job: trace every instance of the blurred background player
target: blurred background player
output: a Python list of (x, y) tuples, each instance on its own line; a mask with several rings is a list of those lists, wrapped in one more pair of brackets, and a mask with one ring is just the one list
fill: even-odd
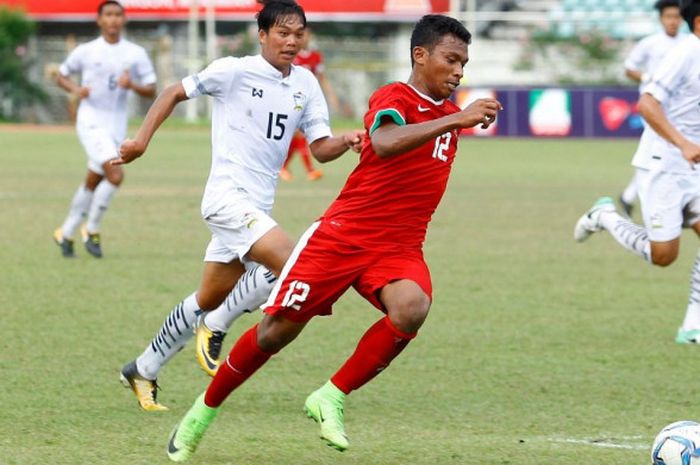
[[(80, 228), (81, 237), (87, 251), (96, 258), (102, 257), (100, 234), (100, 223), (124, 177), (122, 168), (108, 163), (119, 155), (117, 148), (126, 135), (127, 119), (127, 98), (130, 90), (143, 97), (152, 98), (156, 91), (156, 77), (153, 66), (145, 50), (141, 47), (123, 38), (122, 33), (126, 20), (123, 7), (117, 1), (109, 0), (99, 4), (97, 21), (101, 34), (99, 38), (76, 47), (68, 56), (60, 67), (57, 82), (59, 86), (80, 99), (76, 122), (77, 135), (88, 157), (87, 176), (74, 195), (68, 214), (61, 227), (55, 230), (53, 236), (64, 257), (74, 257), (73, 237), (84, 218), (87, 223)], [(80, 86), (68, 77), (73, 74), (80, 74)]]
[(445, 191), (456, 153), (460, 129), (480, 125), (485, 128), (494, 122), (501, 105), (494, 99), (477, 100), (462, 111), (448, 99), (459, 84), (466, 63), (471, 35), (458, 20), (441, 15), (426, 15), (416, 24), (411, 39), (411, 74), (407, 83), (397, 82), (380, 88), (370, 97), (369, 108), (364, 118), (366, 136), (359, 163), (346, 182), (341, 192), (322, 217), (307, 230), (297, 244), (266, 304), (263, 319), (240, 337), (204, 394), (199, 397), (172, 434), (168, 446), (168, 456), (176, 462), (190, 458), (227, 396), (250, 377), (275, 354), (295, 339), (314, 316), (329, 315), (336, 300), (352, 286), (367, 300), (385, 314), (365, 332), (353, 353), (331, 379), (306, 398), (305, 413), (320, 424), (322, 439), (341, 452), (350, 445), (344, 429), (344, 402), (347, 395), (363, 386), (388, 367), (416, 335), (428, 314), (432, 298), (432, 283), (422, 250), (428, 224)]
[[(211, 233), (211, 239), (205, 254), (205, 264), (199, 288), (174, 307), (142, 354), (122, 368), (119, 378), (134, 392), (141, 407), (149, 411), (167, 410), (156, 398), (158, 372), (191, 338), (199, 317), (205, 312), (219, 309), (228, 327), (234, 317), (247, 310), (255, 310), (264, 300), (249, 304), (262, 295), (266, 297), (295, 245), (270, 215), (273, 206), (278, 174), (286, 157), (294, 131), (301, 127), (315, 157), (322, 162), (334, 160), (350, 149), (359, 151), (363, 132), (357, 131), (337, 137), (332, 137), (327, 105), (317, 79), (307, 70), (291, 65), (302, 43), (306, 21), (304, 9), (292, 0), (266, 0), (257, 16), (261, 54), (241, 58), (227, 57), (213, 61), (206, 69), (166, 88), (150, 108), (134, 139), (123, 142), (116, 164), (129, 163), (143, 154), (155, 132), (179, 102), (205, 95), (213, 97), (212, 126), (212, 164), (201, 205), (202, 215)], [(211, 346), (214, 327), (209, 319), (198, 327), (198, 343)], [(207, 366), (208, 358), (203, 366), (212, 376), (218, 365)], [(212, 358), (218, 358), (221, 337), (215, 341), (217, 351)]]
[[(640, 95), (644, 85), (648, 83), (649, 79), (668, 52), (672, 48), (682, 40), (683, 36), (679, 31), (682, 21), (678, 0), (658, 0), (653, 7), (659, 12), (659, 20), (663, 30), (646, 37), (634, 46), (625, 61), (625, 75), (631, 80), (640, 84)], [(618, 198), (625, 213), (630, 217), (637, 194), (636, 175), (632, 177), (628, 185)], [(644, 122), (644, 131), (640, 140), (640, 147), (644, 138), (651, 137), (648, 133), (654, 131)]]
[[(337, 114), (339, 109), (339, 104), (337, 96), (324, 71), (324, 59), (322, 53), (318, 50), (312, 47), (312, 31), (307, 27), (304, 36), (302, 50), (299, 51), (294, 61), (295, 65), (304, 67), (312, 72), (319, 82), (332, 111)], [(289, 165), (295, 153), (299, 153), (307, 175), (307, 180), (318, 180), (322, 175), (321, 169), (314, 169), (310, 151), (303, 133), (296, 131), (292, 139), (286, 161), (280, 171), (280, 178), (286, 181), (293, 180), (293, 175), (289, 169)]]
[[(642, 139), (636, 156), (637, 178), (642, 215), (645, 227), (639, 226), (616, 212), (613, 199), (609, 197), (600, 198), (591, 209), (578, 220), (574, 232), (575, 239), (580, 242), (586, 240), (590, 235), (603, 229), (608, 231), (618, 243), (647, 262), (664, 267), (673, 263), (678, 256), (682, 226), (689, 225), (700, 237), (700, 172), (697, 168), (700, 161), (700, 1), (682, 3), (681, 13), (693, 33), (669, 51), (643, 89), (639, 102), (639, 111), (654, 131), (648, 133), (648, 137)], [(677, 332), (676, 343), (700, 343), (700, 250), (691, 272), (689, 301), (684, 322)]]

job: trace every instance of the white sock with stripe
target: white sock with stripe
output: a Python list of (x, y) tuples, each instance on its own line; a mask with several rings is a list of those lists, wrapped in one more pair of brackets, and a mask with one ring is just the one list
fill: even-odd
[(700, 329), (700, 251), (699, 251), (693, 265), (691, 273), (689, 299), (686, 313), (682, 327), (684, 331)]
[(106, 179), (103, 179), (98, 185), (94, 193), (94, 197), (89, 210), (86, 226), (89, 233), (95, 233), (99, 232), (101, 220), (109, 206), (114, 195), (118, 189), (118, 186), (113, 184)]
[(86, 216), (92, 201), (94, 192), (87, 189), (83, 183), (74, 194), (68, 214), (61, 228), (63, 237), (70, 239), (72, 238), (81, 222)]
[(232, 291), (221, 306), (205, 315), (204, 322), (209, 329), (213, 331), (227, 332), (233, 322), (243, 314), (252, 312), (259, 308), (267, 299), (277, 279), (265, 266), (259, 265), (243, 274)]
[(600, 213), (599, 222), (613, 237), (618, 243), (647, 262), (651, 263), (651, 255), (650, 242), (645, 228), (634, 223), (630, 220), (614, 211), (604, 211)]
[(136, 364), (139, 374), (147, 379), (155, 380), (161, 368), (178, 352), (184, 347), (193, 334), (197, 319), (202, 312), (196, 300), (196, 292), (192, 294), (176, 305), (165, 320), (160, 329), (149, 345), (137, 359)]

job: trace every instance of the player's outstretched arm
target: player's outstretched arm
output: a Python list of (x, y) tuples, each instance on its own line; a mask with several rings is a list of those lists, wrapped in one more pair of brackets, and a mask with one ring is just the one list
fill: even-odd
[(362, 147), (364, 131), (355, 130), (350, 133), (335, 137), (325, 137), (314, 141), (309, 146), (315, 159), (321, 163), (325, 163), (337, 159), (349, 149), (351, 149), (356, 152), (360, 152)]
[(497, 112), (503, 109), (499, 101), (492, 99), (478, 99), (460, 112), (430, 121), (400, 126), (392, 122), (387, 122), (375, 130), (371, 136), (372, 146), (379, 157), (385, 158), (408, 152), (445, 133), (458, 129), (473, 127), (481, 123), (481, 128), (487, 128), (495, 121)]
[(654, 130), (665, 139), (680, 149), (684, 157), (691, 163), (700, 163), (700, 147), (687, 139), (668, 120), (660, 103), (650, 93), (645, 93), (639, 98), (638, 108), (641, 115)]
[(139, 157), (145, 152), (152, 137), (165, 119), (170, 115), (177, 104), (187, 98), (184, 88), (181, 83), (176, 83), (166, 88), (158, 97), (150, 108), (134, 139), (126, 139), (121, 145), (119, 151), (119, 157), (110, 162), (115, 165), (119, 165), (128, 163)]

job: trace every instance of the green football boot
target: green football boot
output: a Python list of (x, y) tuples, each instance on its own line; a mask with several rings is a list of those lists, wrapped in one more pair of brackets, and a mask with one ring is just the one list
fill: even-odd
[(342, 452), (346, 450), (349, 446), (349, 441), (344, 429), (344, 416), (343, 405), (346, 395), (339, 389), (329, 381), (325, 385), (320, 388), (309, 395), (305, 402), (304, 410), (307, 416), (317, 422), (320, 426), (320, 437), (330, 446)]
[(175, 426), (170, 436), (167, 448), (168, 457), (175, 462), (183, 462), (189, 459), (194, 453), (208, 427), (216, 416), (220, 408), (212, 408), (205, 405), (203, 392), (196, 400), (194, 404), (186, 414), (179, 424)]

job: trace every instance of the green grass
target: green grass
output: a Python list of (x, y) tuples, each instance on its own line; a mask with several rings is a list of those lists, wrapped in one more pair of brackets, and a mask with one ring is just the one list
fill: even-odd
[[(646, 464), (652, 436), (669, 421), (697, 417), (696, 400), (700, 391), (694, 375), (700, 348), (674, 345), (673, 339), (685, 309), (689, 268), (695, 254), (695, 238), (685, 237), (680, 261), (669, 269), (653, 269), (619, 247), (604, 233), (579, 246), (571, 240), (574, 221), (600, 194), (616, 194), (628, 180), (634, 141), (490, 140), (464, 140), (446, 196), (432, 223), (425, 251), (436, 289), (432, 314), (418, 337), (384, 374), (349, 398), (346, 414), (352, 449), (343, 455), (321, 444), (315, 427), (301, 412), (305, 396), (328, 378), (353, 349), (358, 338), (380, 314), (351, 292), (340, 300), (333, 317), (314, 320), (300, 338), (231, 397), (192, 462), (204, 464), (579, 465)], [(118, 384), (118, 368), (143, 350), (169, 309), (198, 285), (208, 233), (199, 216), (199, 202), (210, 163), (208, 132), (177, 128), (158, 134), (147, 157), (128, 167), (127, 178), (103, 224), (104, 260), (96, 261), (79, 248), (77, 260), (64, 261), (51, 241), (51, 232), (62, 221), (72, 194), (84, 173), (84, 155), (73, 132), (0, 132), (0, 210), (2, 217), (0, 260), (0, 464), (166, 464), (165, 447), (169, 431), (208, 382), (188, 346), (162, 373), (160, 398), (172, 411), (161, 414), (140, 412), (132, 395)], [(274, 216), (295, 238), (320, 214), (339, 189), (357, 157), (352, 155), (324, 168), (326, 176), (315, 184), (299, 180), (280, 186)], [(256, 313), (238, 321), (228, 342), (260, 317)], [(629, 449), (595, 447), (585, 442), (594, 439), (633, 447)]]

